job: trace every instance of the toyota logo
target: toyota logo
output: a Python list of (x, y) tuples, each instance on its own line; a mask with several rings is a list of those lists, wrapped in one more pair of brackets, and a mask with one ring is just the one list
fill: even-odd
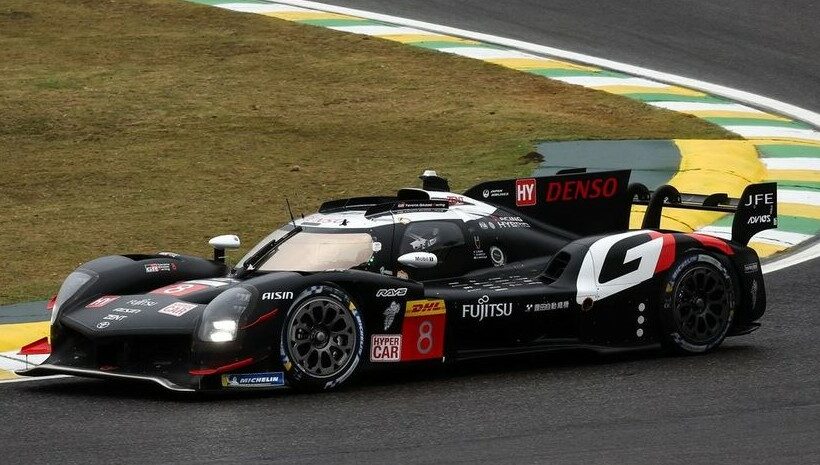
[(99, 329), (102, 329), (107, 328), (110, 324), (110, 322), (106, 321), (104, 321), (99, 323), (95, 326)]

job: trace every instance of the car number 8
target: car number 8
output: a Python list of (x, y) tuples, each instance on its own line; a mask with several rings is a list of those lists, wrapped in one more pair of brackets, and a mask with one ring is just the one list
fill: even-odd
[(432, 333), (433, 327), (432, 323), (428, 320), (423, 320), (419, 325), (419, 337), (417, 341), (417, 349), (419, 353), (423, 354), (427, 354), (432, 350), (433, 344)]

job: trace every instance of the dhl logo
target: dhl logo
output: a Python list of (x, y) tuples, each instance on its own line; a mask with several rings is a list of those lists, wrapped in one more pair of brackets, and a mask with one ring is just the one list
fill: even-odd
[(443, 314), (447, 311), (443, 300), (416, 300), (414, 301), (408, 301), (406, 304), (405, 317), (411, 317), (426, 316), (439, 314)]

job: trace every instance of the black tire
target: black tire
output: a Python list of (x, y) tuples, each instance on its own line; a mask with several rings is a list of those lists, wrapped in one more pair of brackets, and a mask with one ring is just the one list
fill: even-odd
[(336, 388), (350, 378), (356, 371), (360, 364), (364, 346), (364, 329), (360, 313), (347, 294), (337, 287), (330, 285), (322, 285), (309, 288), (300, 294), (290, 308), (283, 323), (280, 339), (280, 355), (289, 385), (297, 389), (306, 390), (324, 390)]
[(719, 257), (703, 252), (687, 254), (674, 265), (668, 274), (661, 292), (660, 327), (662, 344), (668, 351), (679, 354), (701, 354), (714, 350), (722, 343), (732, 324), (736, 310), (736, 298), (737, 280), (731, 272), (728, 264)]

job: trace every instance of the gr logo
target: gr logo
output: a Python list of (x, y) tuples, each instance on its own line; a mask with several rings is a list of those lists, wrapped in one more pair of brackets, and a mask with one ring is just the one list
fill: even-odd
[[(583, 261), (577, 279), (577, 301), (580, 305), (586, 297), (592, 297), (596, 300), (602, 299), (634, 286), (652, 278), (658, 267), (664, 245), (664, 238), (659, 233), (656, 238), (651, 231), (633, 231), (602, 238), (591, 245)], [(663, 264), (674, 258), (674, 254), (664, 258)]]

